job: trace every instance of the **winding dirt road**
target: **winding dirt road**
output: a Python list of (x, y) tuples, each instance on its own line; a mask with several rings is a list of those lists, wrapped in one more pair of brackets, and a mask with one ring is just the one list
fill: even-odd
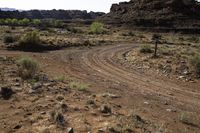
[[(159, 76), (155, 73), (146, 73), (136, 68), (130, 68), (124, 65), (119, 59), (123, 59), (123, 54), (138, 46), (135, 44), (123, 44), (119, 45), (114, 45), (89, 48), (73, 48), (55, 51), (44, 53), (34, 53), (34, 57), (35, 57), (42, 62), (48, 64), (43, 68), (53, 74), (59, 72), (76, 78), (83, 82), (91, 84), (90, 90), (94, 93), (99, 93), (108, 92), (116, 94), (121, 96), (121, 98), (116, 100), (116, 103), (119, 104), (128, 111), (133, 110), (139, 114), (143, 117), (155, 123), (161, 123), (165, 125), (168, 130), (167, 132), (182, 132), (186, 125), (182, 124), (179, 120), (179, 115), (183, 112), (188, 112), (193, 115), (191, 115), (191, 120), (195, 126), (193, 127), (192, 131), (197, 132), (200, 130), (198, 120), (196, 120), (196, 116), (200, 113), (200, 83), (187, 83), (180, 81), (176, 79), (168, 79), (168, 78)], [(15, 55), (23, 54), (27, 54), (32, 55), (33, 53), (10, 52), (6, 51), (2, 51), (1, 54), (17, 54)]]

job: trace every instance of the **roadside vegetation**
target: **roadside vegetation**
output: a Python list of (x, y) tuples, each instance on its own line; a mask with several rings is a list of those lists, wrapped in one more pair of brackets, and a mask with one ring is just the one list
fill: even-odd
[(18, 73), (21, 78), (26, 80), (27, 79), (32, 79), (37, 73), (39, 69), (39, 66), (37, 62), (33, 59), (29, 57), (21, 57), (18, 61), (17, 59), (18, 69)]

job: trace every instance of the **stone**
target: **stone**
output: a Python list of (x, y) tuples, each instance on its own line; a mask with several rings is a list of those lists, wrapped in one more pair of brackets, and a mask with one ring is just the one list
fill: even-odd
[(111, 108), (106, 105), (102, 105), (100, 108), (101, 113), (111, 113)]
[(60, 95), (55, 98), (57, 99), (55, 100), (60, 101), (64, 100), (64, 97)]
[(74, 133), (74, 131), (72, 127), (68, 127), (70, 128), (67, 128), (67, 133)]
[(42, 87), (42, 84), (40, 83), (36, 83), (32, 86), (32, 90), (37, 90)]

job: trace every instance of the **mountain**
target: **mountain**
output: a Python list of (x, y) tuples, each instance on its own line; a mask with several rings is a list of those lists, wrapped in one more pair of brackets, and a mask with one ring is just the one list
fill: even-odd
[(200, 27), (200, 3), (194, 0), (131, 0), (128, 2), (122, 2), (118, 4), (113, 4), (111, 8), (109, 13), (101, 17), (100, 19), (107, 23), (114, 24), (122, 24), (138, 26), (145, 27), (174, 27), (178, 28), (185, 27)]
[(10, 18), (23, 19), (21, 18), (38, 19), (59, 19), (63, 20), (80, 19), (94, 19), (100, 16), (104, 15), (104, 13), (100, 12), (91, 12), (76, 10), (43, 10), (36, 10), (22, 11), (14, 10), (10, 10), (6, 8), (8, 10), (0, 10), (0, 19)]
[(16, 11), (18, 9), (12, 8), (0, 8), (1, 11)]

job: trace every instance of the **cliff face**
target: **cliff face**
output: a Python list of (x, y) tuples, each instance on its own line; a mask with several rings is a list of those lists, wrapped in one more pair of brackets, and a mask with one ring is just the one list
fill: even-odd
[(118, 4), (113, 4), (111, 8), (109, 13), (101, 17), (104, 22), (115, 24), (129, 24), (139, 26), (146, 26), (151, 27), (156, 26), (173, 27), (181, 26), (179, 27), (186, 26), (198, 26), (200, 27), (200, 3), (194, 0), (132, 0), (129, 2), (122, 2)]
[(66, 19), (64, 20), (71, 19), (95, 19), (97, 17), (104, 15), (104, 13), (100, 12), (90, 12), (77, 10), (39, 10), (21, 11), (1, 11), (0, 9), (0, 18), (15, 18), (20, 19), (24, 18), (35, 19), (50, 19), (48, 18), (55, 19)]

